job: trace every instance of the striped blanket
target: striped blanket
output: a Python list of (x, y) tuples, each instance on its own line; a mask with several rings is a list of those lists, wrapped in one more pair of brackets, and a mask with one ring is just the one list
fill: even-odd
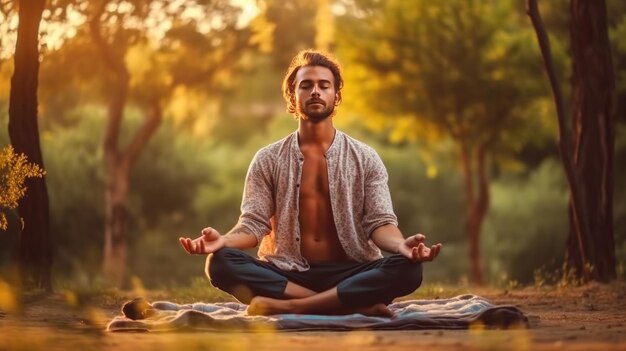
[(429, 300), (410, 300), (393, 303), (387, 307), (395, 313), (395, 318), (365, 316), (360, 314), (354, 314), (337, 316), (319, 315), (285, 314), (269, 316), (247, 316), (246, 311), (247, 305), (234, 302), (212, 303), (177, 304), (172, 302), (162, 301), (151, 303), (156, 313), (145, 319), (134, 320), (121, 316), (115, 317), (108, 325), (107, 330), (112, 332), (137, 331), (162, 332), (184, 330), (231, 330), (235, 331), (258, 330), (302, 331), (321, 330), (334, 330), (341, 331), (365, 329), (370, 330), (448, 329), (465, 329), (475, 324), (490, 328), (528, 328), (528, 320), (524, 313), (515, 306), (505, 305), (496, 306), (485, 299), (475, 295), (461, 295), (454, 298)]

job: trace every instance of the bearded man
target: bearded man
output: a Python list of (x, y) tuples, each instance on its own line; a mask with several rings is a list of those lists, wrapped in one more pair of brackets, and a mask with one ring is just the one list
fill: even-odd
[[(381, 159), (372, 148), (336, 129), (333, 124), (336, 107), (340, 104), (343, 81), (339, 64), (328, 54), (307, 49), (299, 53), (292, 61), (283, 82), (283, 92), (288, 108), (298, 122), (298, 130), (284, 138), (259, 150), (250, 164), (245, 183), (239, 221), (227, 234), (222, 235), (212, 227), (204, 228), (196, 239), (182, 237), (178, 240), (188, 253), (207, 255), (206, 273), (214, 286), (231, 294), (240, 301), (249, 304), (248, 313), (265, 315), (287, 313), (310, 314), (340, 314), (361, 313), (366, 315), (393, 316), (387, 306), (394, 298), (406, 295), (417, 289), (422, 281), (422, 263), (436, 258), (441, 249), (441, 244), (425, 246), (425, 235), (417, 234), (405, 238), (399, 229), (389, 193), (387, 171)], [(242, 251), (258, 246), (258, 259)], [(381, 249), (392, 254), (384, 258)]]

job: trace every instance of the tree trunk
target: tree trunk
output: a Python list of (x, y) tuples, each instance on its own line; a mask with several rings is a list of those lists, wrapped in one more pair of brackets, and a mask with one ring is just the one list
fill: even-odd
[(572, 118), (574, 122), (573, 134), (567, 127), (564, 100), (556, 75), (548, 37), (541, 19), (536, 0), (528, 0), (528, 13), (535, 29), (552, 90), (557, 112), (559, 132), (559, 146), (570, 190), (570, 234), (567, 241), (566, 259), (564, 265), (566, 275), (572, 273), (584, 282), (593, 279), (606, 281), (615, 277), (615, 254), (612, 217), (614, 122), (610, 113), (611, 97), (614, 87), (614, 81), (608, 36), (605, 1), (581, 0), (572, 0), (570, 4), (572, 18), (570, 30), (573, 69), (572, 84)]
[(127, 237), (128, 187), (129, 175), (127, 170), (114, 164), (107, 164), (105, 199), (105, 228), (104, 243), (103, 266), (103, 274), (109, 281), (117, 286), (122, 284), (125, 273), (125, 269), (127, 254)]
[(116, 286), (121, 286), (125, 277), (127, 252), (128, 252), (127, 227), (128, 223), (128, 196), (130, 188), (129, 179), (131, 169), (142, 150), (160, 125), (162, 118), (162, 109), (159, 102), (156, 98), (146, 104), (145, 109), (146, 121), (135, 134), (125, 150), (120, 150), (118, 145), (121, 126), (124, 116), (124, 111), (127, 101), (129, 88), (130, 76), (124, 60), (127, 47), (115, 47), (108, 42), (103, 35), (101, 26), (102, 16), (109, 1), (101, 0), (92, 4), (93, 12), (89, 22), (91, 36), (96, 47), (101, 55), (103, 62), (113, 75), (114, 82), (109, 88), (109, 97), (108, 118), (103, 143), (106, 172), (105, 207), (105, 221), (103, 263), (103, 273), (106, 279)]
[[(574, 141), (573, 156), (575, 170), (579, 177), (581, 190), (583, 194), (583, 214), (587, 219), (588, 231), (583, 231), (572, 222), (567, 248), (565, 266), (567, 270), (572, 270), (582, 277), (589, 275), (594, 279), (604, 281), (612, 279), (616, 276), (615, 265), (615, 250), (613, 232), (613, 164), (614, 142), (614, 121), (611, 111), (611, 103), (614, 86), (614, 76), (608, 34), (605, 1), (587, 0), (572, 0), (570, 4), (571, 20), (570, 33), (573, 69), (572, 82), (572, 112)], [(580, 248), (580, 241), (587, 244)], [(577, 239), (586, 234), (587, 238)], [(574, 210), (570, 207), (570, 213)]]
[(112, 73), (113, 82), (109, 89), (109, 103), (107, 113), (107, 122), (104, 133), (103, 144), (104, 158), (106, 171), (105, 176), (105, 217), (103, 263), (102, 269), (104, 276), (108, 281), (116, 286), (121, 286), (125, 273), (127, 250), (127, 218), (128, 174), (129, 170), (119, 150), (118, 143), (122, 121), (128, 95), (130, 76), (124, 62), (124, 50), (120, 51), (110, 45), (102, 35), (101, 20), (108, 1), (99, 1), (92, 4), (94, 10), (89, 22), (91, 36), (106, 66)]
[[(15, 67), (11, 82), (11, 87), (9, 111), (9, 133), (12, 144), (16, 152), (25, 154), (30, 161), (37, 164), (44, 170), (43, 158), (41, 153), (37, 117), (37, 95), (39, 64), (39, 26), (46, 0), (30, 0), (19, 2), (19, 20), (15, 56)], [(26, 184), (28, 191), (26, 196), (20, 200), (18, 210), (25, 224), (21, 233), (19, 249), (19, 262), (21, 275), (25, 282), (32, 281), (37, 287), (51, 291), (51, 269), (53, 255), (49, 227), (49, 207), (46, 183), (44, 178), (28, 178)]]
[(486, 144), (480, 145), (478, 149), (475, 153), (471, 153), (471, 148), (461, 142), (461, 162), (463, 173), (466, 198), (466, 232), (468, 237), (470, 264), (470, 278), (472, 283), (478, 285), (484, 285), (484, 276), (481, 253), (480, 252), (480, 235), (482, 224), (486, 216), (489, 204), (489, 187), (485, 164), (486, 158)]
[(162, 109), (158, 101), (151, 102), (145, 109), (146, 119), (141, 128), (137, 131), (127, 149), (121, 155), (117, 149), (117, 139), (108, 139), (113, 135), (119, 135), (110, 125), (117, 125), (118, 129), (120, 124), (115, 121), (124, 117), (119, 105), (119, 98), (125, 97), (127, 93), (123, 92), (118, 95), (118, 99), (112, 98), (109, 113), (109, 132), (105, 138), (104, 148), (107, 172), (106, 177), (105, 202), (105, 243), (103, 261), (103, 272), (105, 277), (116, 286), (122, 286), (126, 271), (126, 261), (128, 249), (127, 231), (128, 219), (128, 200), (130, 171), (141, 151), (159, 127), (162, 120)]

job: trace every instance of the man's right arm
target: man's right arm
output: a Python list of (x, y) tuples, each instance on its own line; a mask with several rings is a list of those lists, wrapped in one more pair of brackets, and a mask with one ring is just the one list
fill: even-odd
[(237, 225), (232, 229), (225, 235), (223, 237), (224, 243), (224, 247), (236, 248), (243, 250), (255, 247), (259, 244), (256, 236), (248, 231), (241, 225)]

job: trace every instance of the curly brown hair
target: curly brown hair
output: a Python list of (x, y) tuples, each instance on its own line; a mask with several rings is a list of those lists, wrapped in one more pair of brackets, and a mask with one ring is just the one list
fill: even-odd
[(310, 66), (320, 66), (328, 68), (332, 73), (334, 77), (334, 85), (337, 95), (337, 100), (334, 104), (339, 105), (341, 101), (341, 91), (344, 83), (342, 78), (340, 65), (334, 57), (328, 53), (315, 50), (308, 49), (299, 52), (292, 60), (282, 84), (283, 96), (287, 102), (287, 111), (292, 114), (296, 114), (295, 83), (295, 78), (298, 71), (301, 67)]

